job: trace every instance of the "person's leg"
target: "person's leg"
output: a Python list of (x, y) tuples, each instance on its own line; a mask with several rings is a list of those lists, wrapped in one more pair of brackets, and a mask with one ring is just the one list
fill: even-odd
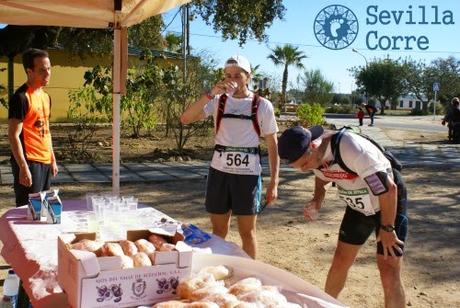
[(221, 214), (210, 214), (210, 218), (212, 226), (212, 233), (223, 238), (224, 240), (228, 233), (230, 225), (231, 211), (227, 212), (229, 213)]
[(384, 292), (385, 306), (387, 308), (405, 307), (405, 293), (403, 285), (401, 279), (401, 271), (402, 257), (394, 257), (388, 256), (385, 261), (383, 255), (377, 254), (377, 262), (380, 273), (381, 280)]
[(215, 169), (211, 167), (208, 174), (206, 191), (205, 204), (206, 210), (210, 215), (210, 219), (212, 226), (212, 233), (223, 238), (225, 238), (228, 232), (230, 224), (230, 220), (232, 212), (230, 205), (231, 200), (228, 188), (228, 174)]
[(28, 202), (28, 197), (29, 189), (19, 183), (19, 167), (14, 158), (13, 157), (10, 161), (14, 180), (13, 186), (15, 195), (15, 201), (16, 207), (23, 206), (21, 205), (26, 205)]
[(239, 232), (242, 242), (242, 248), (248, 255), (254, 259), (256, 258), (257, 245), (256, 234), (256, 225), (257, 215), (242, 215), (237, 217), (238, 227)]
[(355, 245), (344, 243), (339, 240), (337, 246), (334, 256), (333, 261), (329, 270), (325, 286), (325, 292), (334, 297), (337, 298), (339, 294), (342, 290), (345, 284), (349, 268), (351, 267), (361, 246), (362, 245)]
[(331, 267), (330, 267), (324, 290), (333, 297), (337, 297), (343, 288), (346, 280), (349, 269), (352, 265), (360, 248), (366, 241), (375, 228), (373, 216), (367, 216), (348, 207), (347, 207), (341, 223), (338, 242)]

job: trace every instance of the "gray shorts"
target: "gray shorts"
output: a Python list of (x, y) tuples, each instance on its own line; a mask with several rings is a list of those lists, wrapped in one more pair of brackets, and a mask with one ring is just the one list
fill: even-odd
[(208, 212), (214, 214), (225, 214), (231, 210), (233, 215), (256, 215), (260, 210), (261, 206), (262, 184), (262, 177), (259, 175), (241, 175), (226, 173), (215, 169), (211, 167), (208, 173), (205, 205)]

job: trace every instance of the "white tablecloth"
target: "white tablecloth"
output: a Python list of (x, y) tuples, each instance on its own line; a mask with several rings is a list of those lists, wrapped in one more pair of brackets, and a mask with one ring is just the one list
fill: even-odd
[[(17, 274), (23, 282), (23, 286), (30, 298), (34, 308), (43, 307), (67, 307), (66, 297), (57, 282), (57, 237), (64, 232), (76, 231), (75, 217), (79, 216), (83, 217), (87, 211), (85, 202), (80, 200), (63, 200), (62, 224), (57, 225), (47, 224), (26, 220), (27, 211), (26, 207), (16, 208), (7, 211), (0, 219), (0, 239), (4, 245), (1, 253), (4, 258), (15, 270)], [(237, 245), (213, 235), (209, 240), (197, 246), (201, 248), (210, 250), (214, 253), (236, 256), (248, 257), (246, 253)], [(145, 207), (137, 210), (153, 217), (172, 219), (164, 214), (150, 207)]]

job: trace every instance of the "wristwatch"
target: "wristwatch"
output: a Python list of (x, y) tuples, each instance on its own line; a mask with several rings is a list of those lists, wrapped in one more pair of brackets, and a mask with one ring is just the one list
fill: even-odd
[(389, 225), (380, 225), (380, 228), (385, 231), (388, 232), (393, 232), (395, 230), (395, 226), (393, 225), (387, 224)]

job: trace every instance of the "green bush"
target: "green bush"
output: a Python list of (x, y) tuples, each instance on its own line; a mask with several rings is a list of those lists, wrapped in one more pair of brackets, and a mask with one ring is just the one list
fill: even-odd
[(328, 113), (345, 114), (355, 113), (356, 112), (355, 107), (354, 107), (350, 104), (335, 104), (326, 108), (326, 112)]
[(321, 125), (325, 123), (324, 116), (325, 109), (320, 104), (316, 103), (311, 104), (307, 103), (305, 104), (301, 104), (297, 109), (297, 116), (302, 126), (307, 127), (315, 125)]

